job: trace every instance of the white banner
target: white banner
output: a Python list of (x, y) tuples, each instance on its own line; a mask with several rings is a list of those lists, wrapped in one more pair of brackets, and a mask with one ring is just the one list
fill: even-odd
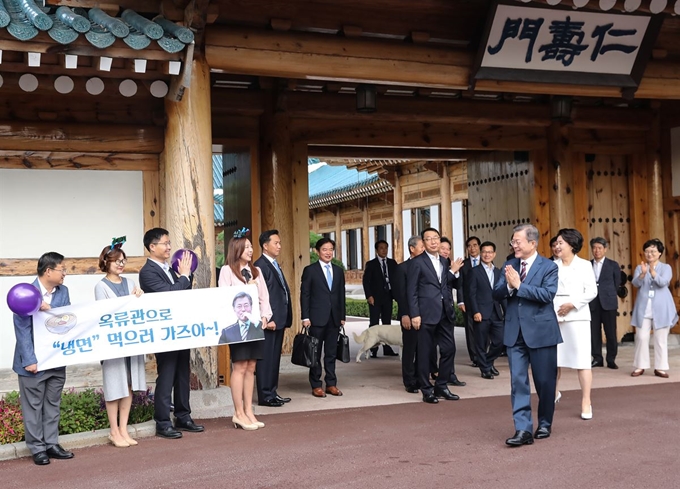
[[(39, 370), (123, 357), (232, 343), (243, 342), (243, 335), (247, 334), (245, 342), (265, 339), (260, 317), (257, 289), (255, 285), (237, 286), (144, 294), (140, 297), (129, 296), (67, 306), (36, 313), (33, 317), (34, 343)], [(251, 317), (253, 325), (247, 326)], [(241, 328), (239, 320), (246, 325)]]

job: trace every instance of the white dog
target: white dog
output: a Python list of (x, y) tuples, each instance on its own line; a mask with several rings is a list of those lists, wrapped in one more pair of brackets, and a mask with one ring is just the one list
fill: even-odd
[(360, 363), (362, 353), (365, 353), (366, 359), (369, 359), (369, 350), (375, 346), (383, 345), (398, 346), (400, 347), (399, 355), (401, 360), (403, 343), (402, 338), (401, 325), (391, 324), (389, 325), (376, 325), (368, 328), (359, 335), (353, 332), (354, 341), (362, 345), (356, 357), (356, 362)]

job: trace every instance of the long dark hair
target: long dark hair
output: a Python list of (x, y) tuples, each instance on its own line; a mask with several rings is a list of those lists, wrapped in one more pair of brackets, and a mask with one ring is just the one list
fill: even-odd
[[(245, 278), (241, 275), (240, 259), (245, 250), (246, 246), (247, 237), (243, 237), (241, 238), (232, 238), (229, 243), (226, 258), (226, 263), (238, 279), (246, 283)], [(249, 266), (252, 273), (252, 278), (256, 279), (259, 274), (257, 267), (253, 266)]]

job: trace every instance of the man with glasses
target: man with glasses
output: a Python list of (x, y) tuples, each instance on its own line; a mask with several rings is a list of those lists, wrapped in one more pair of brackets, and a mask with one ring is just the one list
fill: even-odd
[(473, 367), (477, 367), (477, 347), (474, 333), (475, 327), (472, 315), (468, 311), (467, 304), (470, 292), (469, 287), (470, 280), (468, 276), (472, 269), (480, 265), (480, 248), (481, 240), (475, 236), (471, 236), (466, 241), (466, 249), (468, 254), (468, 258), (464, 260), (460, 273), (460, 279), (457, 286), (457, 303), (463, 314), (465, 328), (466, 344), (471, 363)]
[[(190, 392), (190, 349), (155, 353), (158, 373), (154, 398), (154, 418), (156, 422), (156, 435), (164, 438), (177, 439), (182, 437), (181, 431), (196, 432), (205, 431), (203, 426), (195, 424), (190, 415), (191, 411), (189, 402)], [(171, 244), (168, 231), (162, 228), (153, 228), (146, 232), (143, 239), (144, 245), (151, 255), (139, 273), (140, 288), (146, 293), (186, 290), (192, 287), (191, 267), (192, 259), (190, 253), (186, 252), (179, 262), (178, 275), (167, 263), (171, 253)], [(176, 419), (174, 428), (170, 419), (171, 401), (171, 394), (174, 394), (174, 414)]]
[[(34, 349), (32, 317), (25, 317), (14, 314), (13, 318), (16, 341), (13, 363), (13, 369), (19, 376), (20, 397), (25, 433), (26, 444), (36, 465), (46, 465), (50, 463), (50, 458), (59, 459), (73, 459), (73, 453), (64, 449), (58, 442), (61, 394), (65, 383), (65, 368), (61, 367), (39, 371)], [(40, 310), (45, 311), (53, 308), (70, 305), (69, 291), (63, 283), (67, 270), (63, 264), (64, 256), (55, 252), (47, 252), (39, 258), (37, 268), (38, 277), (32, 284), (41, 292), (42, 300)]]
[[(534, 439), (544, 439), (550, 437), (554, 411), (554, 404), (557, 376), (557, 344), (563, 342), (553, 305), (558, 285), (558, 268), (555, 263), (537, 253), (539, 232), (532, 224), (522, 224), (514, 228), (511, 244), (516, 256), (504, 264), (500, 278), (494, 286), (493, 297), (497, 302), (507, 300), (504, 329), (504, 342), (506, 346), (511, 378), (511, 399), (516, 433), (505, 441), (507, 445), (513, 447), (532, 444)], [(538, 399), (538, 426), (534, 434), (531, 408), (531, 388), (529, 380), (529, 369), (530, 365)]]
[[(418, 332), (417, 349), (417, 365), (419, 385), (425, 403), (437, 403), (439, 398), (450, 400), (459, 400), (458, 396), (449, 391), (447, 384), (451, 374), (455, 352), (455, 345), (453, 331), (455, 316), (453, 305), (452, 288), (456, 282), (463, 262), (462, 258), (451, 261), (449, 269), (447, 260), (439, 256), (440, 238), (439, 231), (433, 228), (427, 228), (421, 234), (425, 247), (425, 252), (411, 259), (406, 286), (409, 315), (411, 316), (411, 326)], [(431, 353), (438, 343), (440, 350), (439, 373), (434, 387), (429, 380), (429, 368)]]

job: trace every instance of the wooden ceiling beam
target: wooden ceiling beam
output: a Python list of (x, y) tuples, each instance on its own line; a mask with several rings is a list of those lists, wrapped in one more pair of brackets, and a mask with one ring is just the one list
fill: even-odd
[(308, 145), (308, 154), (310, 157), (329, 158), (384, 159), (397, 159), (443, 161), (467, 160), (470, 155), (470, 151), (460, 150), (444, 150), (405, 148), (366, 147), (356, 146), (342, 146)]
[(0, 169), (31, 169), (104, 170), (149, 171), (159, 171), (159, 156), (155, 154), (121, 153), (99, 153), (83, 152), (79, 153), (69, 152), (35, 151), (10, 151), (0, 150)]

